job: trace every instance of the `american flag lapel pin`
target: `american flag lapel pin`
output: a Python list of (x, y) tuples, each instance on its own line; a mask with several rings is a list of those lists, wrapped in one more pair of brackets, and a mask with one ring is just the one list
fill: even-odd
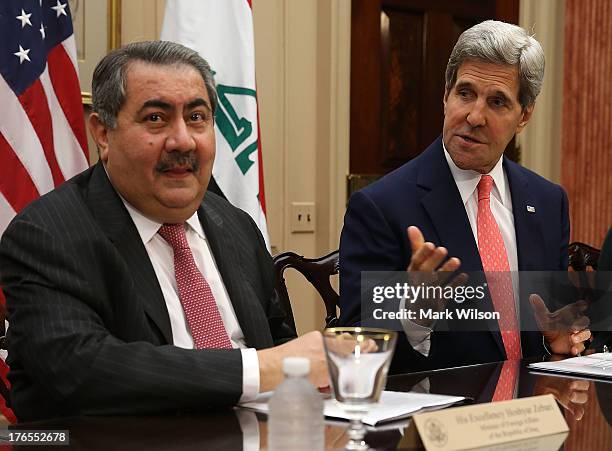
[(526, 208), (529, 213), (535, 213), (535, 207), (531, 206), (532, 205), (527, 205), (527, 207)]

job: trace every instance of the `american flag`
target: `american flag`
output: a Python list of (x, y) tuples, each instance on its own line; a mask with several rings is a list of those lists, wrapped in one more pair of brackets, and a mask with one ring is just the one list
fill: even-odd
[[(30, 202), (88, 167), (88, 153), (78, 74), (75, 43), (71, 17), (67, 1), (53, 0), (0, 0), (0, 237), (14, 216)], [(9, 421), (14, 422), (16, 418), (1, 399), (0, 411)], [(0, 378), (8, 385), (6, 378), (8, 367), (0, 359)], [(0, 289), (0, 308), (4, 307), (4, 300)]]
[(51, 190), (67, 179), (88, 167), (88, 153), (77, 68), (76, 49), (70, 11), (66, 0), (0, 0), (0, 236), (16, 213), (37, 197)]

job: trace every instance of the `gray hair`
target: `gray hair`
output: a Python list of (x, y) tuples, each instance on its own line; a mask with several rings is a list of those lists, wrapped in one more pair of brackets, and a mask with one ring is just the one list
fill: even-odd
[(522, 28), (518, 26), (498, 21), (487, 20), (472, 27), (462, 33), (454, 47), (448, 62), (446, 70), (446, 90), (449, 91), (455, 85), (459, 68), (466, 59), (474, 59), (496, 64), (517, 66), (519, 78), (519, 91), (518, 100), (523, 108), (533, 104), (541, 89), (544, 73), (545, 60), (543, 51), (539, 42)]
[(180, 44), (168, 41), (145, 41), (132, 43), (112, 51), (99, 62), (94, 71), (92, 85), (92, 108), (99, 116), (102, 123), (111, 129), (116, 127), (118, 113), (125, 101), (126, 95), (126, 75), (129, 64), (134, 61), (142, 61), (148, 63), (160, 65), (170, 65), (181, 64), (193, 67), (200, 73), (205, 84), (210, 102), (213, 116), (216, 110), (217, 97), (213, 75), (210, 65), (195, 51)]

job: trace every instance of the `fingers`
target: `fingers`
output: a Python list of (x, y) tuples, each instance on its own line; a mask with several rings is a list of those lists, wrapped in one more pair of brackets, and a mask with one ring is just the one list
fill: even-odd
[(577, 315), (581, 314), (588, 309), (589, 305), (585, 300), (580, 300), (578, 301), (573, 303), (569, 305), (570, 311), (575, 314)]
[(575, 421), (579, 421), (583, 418), (585, 411), (585, 409), (583, 407), (579, 406), (575, 406), (572, 408), (568, 408), (569, 411), (573, 413), (575, 420)]
[[(460, 265), (461, 264), (459, 259), (455, 257), (453, 257), (449, 259), (440, 267), (439, 271), (448, 272), (453, 272), (459, 269)], [(467, 279), (467, 275), (463, 274), (466, 276), (466, 281)]]
[(427, 242), (422, 245), (418, 251), (412, 255), (411, 262), (408, 269), (410, 271), (434, 271), (445, 259), (447, 255), (447, 250), (443, 247), (436, 247), (433, 243)]
[(589, 305), (586, 301), (582, 300), (570, 304), (553, 312), (549, 315), (551, 319), (559, 319), (569, 323), (575, 318), (583, 316), (583, 312), (588, 309)]
[(585, 329), (570, 335), (570, 340), (574, 343), (583, 343), (591, 339), (591, 332), (589, 329)]
[(445, 261), (448, 255), (447, 249), (443, 247), (436, 247), (432, 242), (426, 242), (422, 233), (418, 227), (414, 226), (410, 226), (407, 230), (408, 237), (411, 244), (412, 254), (411, 260), (407, 271), (432, 271), (436, 270), (448, 272), (455, 272), (460, 266), (460, 260), (457, 258), (452, 258)]
[(366, 339), (361, 346), (361, 352), (364, 353), (368, 353), (377, 352), (378, 350), (378, 346), (375, 341), (371, 339)]
[(569, 339), (572, 345), (570, 350), (572, 355), (577, 355), (581, 353), (585, 350), (585, 342), (590, 339), (591, 335), (591, 331), (587, 329), (576, 333), (570, 334)]
[(329, 348), (339, 355), (343, 356), (347, 356), (355, 352), (355, 348), (359, 348), (359, 352), (364, 353), (378, 352), (378, 346), (375, 341), (369, 338), (361, 342), (356, 340), (355, 337), (347, 333), (346, 333), (336, 337), (338, 339), (327, 342)]
[(529, 300), (536, 316), (539, 316), (543, 318), (550, 314), (550, 313), (543, 300), (538, 294), (532, 294), (529, 296)]
[(414, 226), (410, 226), (407, 230), (408, 237), (411, 244), (412, 255), (416, 254), (425, 243), (424, 237), (422, 233), (418, 227)]
[[(585, 330), (589, 327), (590, 322), (589, 318), (585, 316), (581, 316), (574, 321), (570, 328), (570, 332), (574, 333)], [(589, 339), (590, 337), (590, 330), (589, 332)]]
[(569, 388), (571, 390), (569, 398), (569, 402), (574, 405), (573, 408), (575, 418), (578, 422), (583, 418), (585, 410), (584, 405), (588, 403), (589, 398), (589, 394), (588, 392), (592, 384), (588, 381), (582, 380), (575, 380), (570, 383)]
[(561, 333), (566, 333), (573, 334), (585, 330), (590, 326), (590, 318), (582, 313), (588, 308), (588, 303), (584, 301), (579, 301), (568, 305), (551, 313), (545, 314), (541, 312), (536, 315), (536, 319), (541, 330), (557, 331)]
[(327, 362), (323, 346), (323, 339), (321, 333), (317, 331), (312, 331), (301, 336), (291, 341), (273, 348), (269, 348), (257, 351), (259, 363), (260, 377), (260, 391), (266, 391), (274, 389), (283, 379), (282, 366), (282, 362), (285, 357), (296, 356), (309, 358), (310, 364), (310, 373), (309, 378), (314, 385), (318, 387), (324, 387), (329, 385), (329, 377), (327, 367)]
[(576, 391), (588, 391), (591, 385), (589, 381), (585, 380), (573, 380), (570, 384), (570, 389)]
[(546, 329), (545, 325), (546, 325), (548, 321), (548, 317), (550, 313), (544, 302), (540, 296), (536, 294), (532, 294), (528, 297), (537, 323), (540, 329)]
[(414, 226), (410, 226), (407, 230), (408, 237), (411, 244), (412, 255), (410, 264), (408, 268), (409, 271), (424, 271), (428, 270), (423, 266), (428, 262), (426, 266), (431, 266), (430, 258), (435, 258), (433, 259), (441, 258), (440, 263), (446, 254), (444, 249), (443, 255), (439, 255), (442, 253), (433, 243), (426, 242), (422, 233), (418, 227)]
[(561, 380), (557, 378), (553, 379), (546, 377), (542, 377), (536, 384), (536, 392), (533, 394), (553, 394), (557, 400), (567, 411), (571, 413), (576, 421), (580, 421), (584, 417), (585, 407), (589, 400), (589, 391), (593, 385), (589, 381), (581, 380)]

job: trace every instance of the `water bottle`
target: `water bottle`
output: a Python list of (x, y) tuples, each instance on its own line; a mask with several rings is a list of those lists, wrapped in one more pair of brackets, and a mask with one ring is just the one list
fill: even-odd
[(310, 370), (310, 363), (307, 358), (297, 357), (288, 357), (283, 360), (283, 370), (286, 378), (275, 391), (269, 402), (268, 429), (268, 451), (315, 451), (324, 449), (324, 428), (323, 401), (322, 397), (309, 381), (307, 377)]

